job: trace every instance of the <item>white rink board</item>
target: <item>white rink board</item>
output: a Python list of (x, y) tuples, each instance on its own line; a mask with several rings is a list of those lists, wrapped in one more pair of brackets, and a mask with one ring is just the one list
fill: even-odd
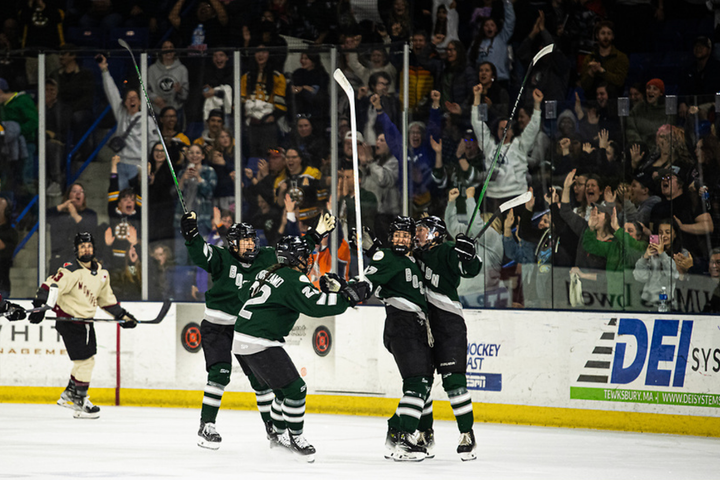
[[(720, 320), (713, 316), (678, 317), (611, 313), (467, 310), (465, 316), (468, 327), (468, 383), (474, 402), (720, 417)], [(287, 349), (308, 386), (309, 394), (343, 394), (399, 398), (401, 381), (392, 357), (383, 346), (384, 307), (360, 307), (335, 318), (316, 319), (301, 317), (287, 341)], [(180, 343), (182, 328), (190, 321), (201, 323), (203, 306), (199, 304), (176, 304), (160, 325), (141, 325), (133, 330), (121, 330), (121, 387), (128, 388), (202, 390), (206, 379), (203, 352), (189, 353)], [(0, 386), (65, 386), (72, 363), (60, 350), (52, 320), (36, 325), (2, 319), (0, 323)], [(92, 387), (115, 387), (115, 324), (98, 322), (98, 352)], [(319, 356), (313, 348), (314, 332), (322, 325), (330, 332), (331, 346), (326, 356)], [(122, 303), (139, 318), (154, 318), (160, 303)], [(233, 378), (226, 391), (252, 391), (239, 366), (234, 361)], [(435, 376), (434, 398), (445, 400), (439, 376)]]

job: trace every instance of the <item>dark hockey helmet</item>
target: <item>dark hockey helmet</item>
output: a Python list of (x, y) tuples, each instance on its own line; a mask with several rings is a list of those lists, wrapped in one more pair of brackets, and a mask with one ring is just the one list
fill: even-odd
[(280, 264), (292, 267), (299, 267), (302, 272), (307, 274), (313, 266), (313, 259), (312, 252), (304, 240), (296, 236), (286, 235), (279, 240), (276, 246), (276, 256)]
[[(399, 255), (406, 255), (409, 251), (414, 241), (415, 231), (415, 222), (410, 217), (404, 216), (397, 216), (390, 224), (388, 232), (388, 241), (393, 252)], [(410, 246), (402, 245), (396, 245), (393, 241), (394, 233), (398, 231), (408, 232), (410, 236)]]
[[(226, 237), (228, 248), (231, 254), (241, 262), (252, 263), (259, 253), (257, 235), (254, 227), (246, 223), (234, 223), (228, 230)], [(254, 243), (253, 249), (247, 249), (241, 255), (240, 250), (239, 241), (244, 239), (252, 239)]]
[(440, 218), (436, 216), (430, 216), (419, 219), (416, 224), (416, 227), (423, 227), (427, 229), (427, 242), (423, 245), (417, 245), (422, 250), (427, 250), (432, 246), (442, 244), (445, 240), (447, 236), (447, 228), (445, 222)]
[(91, 260), (92, 256), (89, 258), (79, 258), (79, 251), (78, 247), (82, 244), (87, 243), (91, 243), (93, 247), (93, 254), (95, 251), (95, 244), (94, 239), (92, 234), (88, 232), (80, 232), (75, 235), (74, 242), (74, 253), (77, 258), (85, 262)]

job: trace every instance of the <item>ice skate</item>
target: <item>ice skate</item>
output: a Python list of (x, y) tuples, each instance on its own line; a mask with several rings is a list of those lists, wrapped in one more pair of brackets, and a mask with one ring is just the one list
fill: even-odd
[(426, 458), (427, 452), (425, 448), (418, 445), (414, 435), (406, 432), (399, 432), (398, 439), (395, 449), (392, 454), (392, 459), (399, 462), (404, 461), (418, 462), (423, 460)]
[(289, 436), (291, 448), (292, 451), (298, 455), (302, 456), (308, 463), (313, 463), (315, 459), (315, 455), (316, 451), (314, 447), (306, 440), (302, 434), (298, 435), (294, 435), (290, 434)]
[(275, 432), (275, 437), (270, 440), (270, 448), (282, 447), (288, 450), (288, 451), (292, 451), (291, 440), (290, 442), (289, 434), (286, 429), (283, 433), (279, 433)]
[(457, 452), (460, 456), (462, 461), (476, 460), (475, 448), (476, 450), (476, 444), (475, 440), (474, 433), (471, 429), (471, 431), (466, 433), (461, 433), (457, 449)]
[(417, 442), (418, 446), (424, 447), (427, 451), (426, 459), (434, 458), (435, 455), (433, 451), (435, 445), (434, 434), (434, 430), (431, 428), (424, 431), (418, 433), (418, 440)]
[(62, 392), (60, 399), (57, 400), (57, 404), (66, 408), (77, 410), (77, 408), (73, 401), (73, 392), (67, 388)]
[(206, 423), (201, 420), (200, 424), (200, 428), (198, 432), (199, 439), (197, 444), (201, 447), (213, 450), (219, 449), (222, 438), (215, 428), (215, 424), (210, 422)]
[(399, 432), (396, 428), (388, 427), (388, 429), (385, 442), (385, 446), (387, 450), (385, 454), (385, 459), (392, 459), (392, 453), (395, 449), (397, 443)]
[(74, 418), (81, 419), (95, 419), (99, 418), (100, 414), (100, 408), (96, 406), (91, 403), (88, 396), (78, 397), (80, 396), (74, 396), (74, 406), (76, 410), (74, 414)]
[(266, 422), (264, 422), (266, 432), (266, 436), (268, 440), (272, 443), (277, 443), (278, 441), (278, 433), (274, 430), (274, 426), (271, 420)]

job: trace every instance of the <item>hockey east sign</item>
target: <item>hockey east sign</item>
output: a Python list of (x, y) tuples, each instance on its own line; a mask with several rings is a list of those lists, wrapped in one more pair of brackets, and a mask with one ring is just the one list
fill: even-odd
[(498, 361), (493, 362), (500, 354), (502, 344), (498, 343), (494, 343), (476, 342), (471, 339), (468, 343), (467, 354), (467, 371), (466, 373), (468, 390), (494, 391), (499, 392), (502, 390), (502, 373), (491, 373), (489, 369), (498, 366)]
[(584, 356), (584, 364), (575, 378), (570, 390), (570, 399), (671, 406), (720, 408), (720, 323), (715, 316), (691, 320), (669, 317), (659, 318), (610, 318), (589, 335), (595, 334), (594, 345), (587, 345), (582, 352), (575, 348), (574, 353), (582, 363), (580, 356)]

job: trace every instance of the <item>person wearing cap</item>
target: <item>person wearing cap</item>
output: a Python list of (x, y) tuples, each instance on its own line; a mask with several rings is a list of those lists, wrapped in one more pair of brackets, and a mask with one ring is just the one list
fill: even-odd
[(656, 183), (654, 178), (649, 173), (641, 172), (634, 177), (630, 185), (629, 192), (629, 199), (637, 208), (635, 219), (642, 224), (649, 228), (650, 215), (653, 207), (662, 200), (661, 198), (653, 193), (656, 187)]
[(216, 141), (223, 129), (224, 123), (224, 115), (222, 110), (218, 109), (212, 109), (209, 113), (206, 119), (206, 126), (201, 136), (193, 141), (193, 144), (199, 145), (207, 151)]
[(627, 144), (642, 144), (649, 148), (654, 144), (657, 131), (663, 124), (675, 124), (674, 115), (668, 116), (665, 111), (665, 86), (663, 81), (657, 78), (653, 78), (646, 83), (646, 101), (638, 104), (631, 110), (628, 118), (626, 130)]
[(696, 265), (702, 272), (706, 271), (709, 256), (708, 247), (709, 234), (713, 232), (714, 226), (710, 213), (706, 211), (703, 202), (694, 203), (686, 189), (688, 181), (688, 170), (682, 167), (675, 165), (669, 168), (660, 170), (659, 175), (661, 184), (662, 200), (653, 207), (650, 217), (650, 229), (655, 230), (659, 222), (664, 219), (673, 219), (682, 234), (683, 246), (692, 254)]
[[(680, 98), (686, 98), (693, 95), (703, 95), (708, 97), (704, 99), (698, 99), (698, 103), (705, 103), (712, 101), (712, 97), (718, 90), (718, 85), (720, 85), (720, 62), (712, 54), (713, 47), (712, 42), (707, 36), (698, 36), (695, 40), (693, 45), (693, 60), (680, 69), (681, 75), (679, 83), (679, 92)], [(685, 101), (680, 102), (678, 110), (681, 117), (685, 117), (687, 113), (688, 105)]]
[(604, 20), (595, 24), (594, 35), (596, 43), (594, 50), (590, 54), (586, 55), (582, 65), (580, 82), (587, 99), (595, 96), (596, 89), (600, 83), (606, 82), (610, 88), (612, 97), (617, 97), (622, 91), (629, 69), (629, 61), (627, 56), (613, 45), (614, 35), (614, 24), (610, 21)]

